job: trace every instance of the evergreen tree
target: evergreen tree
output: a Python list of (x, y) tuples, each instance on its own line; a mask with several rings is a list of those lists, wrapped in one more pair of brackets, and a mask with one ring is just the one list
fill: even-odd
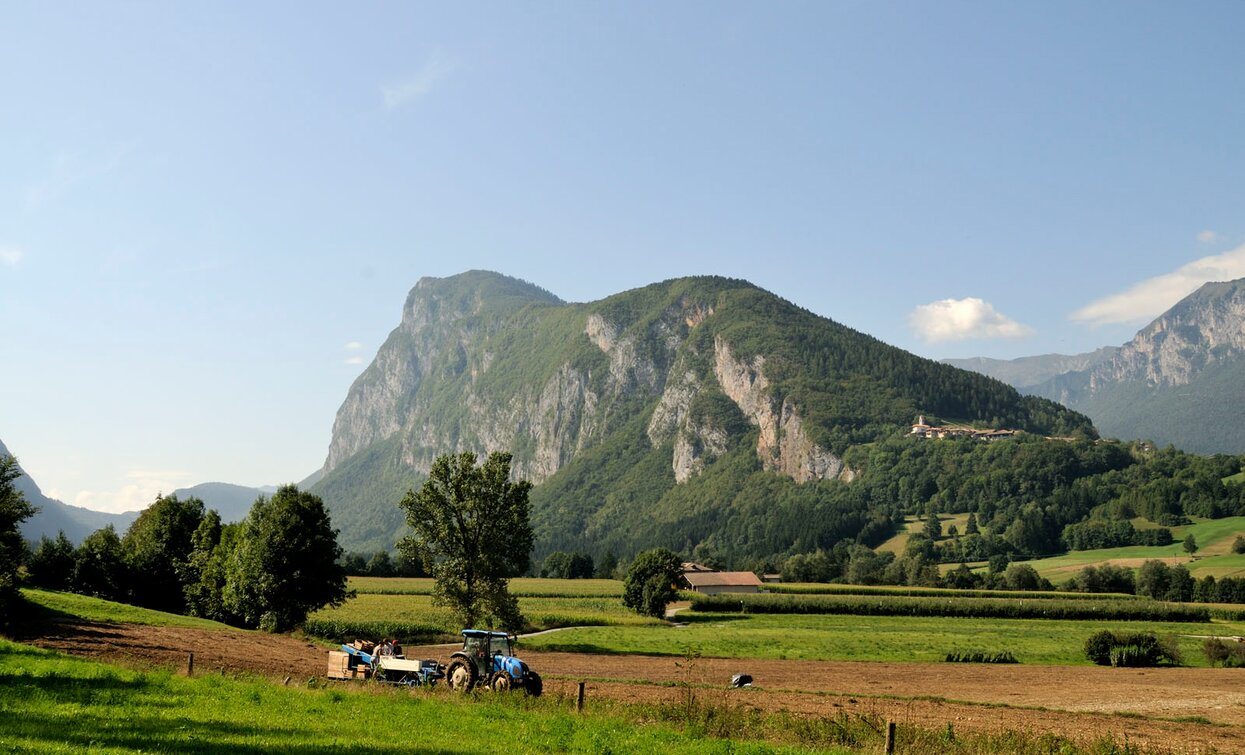
[(5, 624), (13, 614), (13, 607), (17, 601), (18, 569), (25, 553), (25, 545), (19, 530), (19, 525), (35, 513), (35, 508), (26, 501), (23, 494), (13, 483), (22, 473), (14, 456), (0, 457), (0, 625)]

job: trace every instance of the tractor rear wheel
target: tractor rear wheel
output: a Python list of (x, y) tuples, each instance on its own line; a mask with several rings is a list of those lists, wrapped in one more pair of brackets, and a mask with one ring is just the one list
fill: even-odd
[(458, 692), (465, 692), (471, 690), (478, 680), (476, 668), (473, 663), (464, 658), (454, 658), (447, 667), (446, 674), (446, 681), (451, 690)]
[(530, 696), (537, 697), (541, 695), (543, 691), (543, 681), (539, 674), (533, 671), (529, 671), (526, 675), (524, 686), (525, 692)]

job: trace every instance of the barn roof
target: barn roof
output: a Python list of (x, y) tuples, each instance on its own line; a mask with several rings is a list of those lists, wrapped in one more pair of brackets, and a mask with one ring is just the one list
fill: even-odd
[(741, 572), (688, 572), (683, 575), (685, 580), (694, 587), (735, 586), (751, 586), (758, 587), (762, 586), (761, 580), (752, 572), (743, 571)]

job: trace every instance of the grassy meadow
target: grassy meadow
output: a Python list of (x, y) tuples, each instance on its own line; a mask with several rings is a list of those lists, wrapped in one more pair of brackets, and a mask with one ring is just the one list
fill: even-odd
[[(594, 701), (593, 715), (574, 715), (567, 700), (510, 695), (457, 697), (436, 689), (421, 695), (375, 685), (326, 684), (285, 687), (267, 680), (227, 678), (211, 674), (189, 679), (166, 672), (129, 671), (0, 640), (0, 751), (57, 753), (154, 751), (177, 752), (345, 752), (400, 753), (429, 750), (442, 753), (533, 752), (612, 752), (739, 753), (846, 752), (834, 746), (787, 746), (756, 741), (731, 741), (667, 725), (635, 725), (641, 716)], [(753, 723), (755, 739), (782, 739), (780, 727)]]
[(1202, 640), (1185, 635), (1245, 635), (1245, 622), (1214, 622), (1199, 623), (882, 616), (709, 613), (680, 612), (678, 618), (685, 626), (585, 627), (524, 639), (524, 647), (540, 650), (629, 654), (680, 655), (690, 648), (712, 657), (824, 660), (942, 662), (950, 651), (1011, 652), (1024, 664), (1089, 665), (1082, 649), (1090, 634), (1103, 629), (1126, 632), (1148, 631), (1177, 637), (1187, 666), (1206, 666), (1200, 649)]

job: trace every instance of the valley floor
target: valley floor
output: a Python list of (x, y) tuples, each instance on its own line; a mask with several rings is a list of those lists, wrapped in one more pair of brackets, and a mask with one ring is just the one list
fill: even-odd
[[(683, 658), (523, 651), (524, 658), (545, 677), (547, 694), (573, 696), (577, 680), (586, 680), (588, 698), (633, 702), (681, 701), (691, 689), (701, 703), (818, 716), (846, 713), (869, 714), (925, 728), (970, 732), (1043, 731), (1087, 742), (1108, 733), (1133, 744), (1179, 752), (1245, 752), (1245, 670), (1192, 668), (1120, 669), (1088, 667), (772, 660), (701, 658), (687, 662)], [(250, 672), (299, 680), (324, 676), (327, 647), (288, 636), (138, 624), (66, 621), (49, 623), (14, 639), (25, 643), (138, 668), (171, 667), (185, 670), (188, 654), (194, 652), (196, 673)], [(757, 685), (753, 689), (726, 690), (731, 674), (751, 673)], [(407, 656), (446, 659), (449, 649), (443, 647), (407, 648)]]

